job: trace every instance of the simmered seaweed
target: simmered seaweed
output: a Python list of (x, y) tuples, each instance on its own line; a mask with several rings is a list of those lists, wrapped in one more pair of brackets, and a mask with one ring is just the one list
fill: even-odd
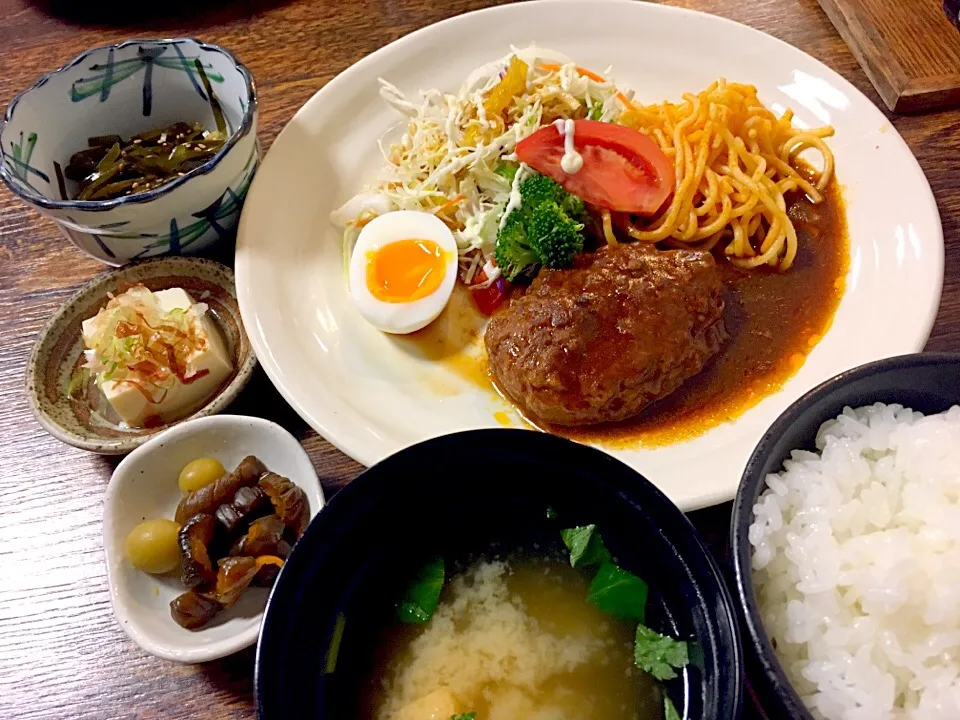
[(63, 174), (79, 184), (78, 200), (106, 200), (148, 191), (171, 181), (204, 164), (220, 151), (225, 141), (225, 134), (220, 131), (207, 131), (198, 123), (191, 124), (179, 122), (168, 127), (144, 132), (125, 140), (115, 134), (88, 138), (88, 148), (73, 154)]

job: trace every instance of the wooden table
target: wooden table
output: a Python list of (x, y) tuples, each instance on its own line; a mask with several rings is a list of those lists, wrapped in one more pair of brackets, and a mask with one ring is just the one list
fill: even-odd
[[(101, 542), (102, 497), (115, 461), (69, 448), (44, 433), (29, 412), (23, 390), (25, 361), (40, 326), (79, 285), (104, 268), (64, 241), (51, 223), (30, 212), (5, 189), (0, 194), (0, 466), (3, 470), (0, 498), (0, 717), (26, 720), (77, 718), (252, 718), (252, 649), (202, 666), (178, 666), (149, 656), (127, 639), (113, 618), (108, 596)], [(157, 9), (158, 17), (126, 17), (107, 8), (90, 20), (91, 0), (41, 8), (21, 0), (0, 0), (0, 103), (5, 104), (40, 75), (90, 47), (127, 38), (191, 35), (232, 48), (254, 73), (260, 91), (262, 140), (267, 147), (295, 111), (331, 78), (368, 53), (418, 27), (488, 4), (478, 0), (358, 0), (350, 3), (331, 0), (246, 0), (242, 2), (187, 0), (126, 3)], [(931, 115), (890, 118), (919, 159), (937, 196), (947, 240), (946, 284), (943, 301), (928, 350), (960, 350), (960, 151), (960, 110)], [(822, 60), (850, 80), (881, 108), (882, 102), (815, 0), (677, 0), (676, 4), (725, 16), (775, 35)], [(316, 465), (328, 497), (362, 469), (307, 428), (260, 374), (232, 410), (275, 419), (301, 438)], [(694, 514), (694, 520), (721, 552), (730, 509), (723, 506)]]

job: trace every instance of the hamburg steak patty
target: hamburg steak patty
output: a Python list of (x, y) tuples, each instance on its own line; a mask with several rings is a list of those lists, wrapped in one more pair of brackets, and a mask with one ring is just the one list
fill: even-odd
[(686, 380), (699, 372), (728, 336), (723, 323), (723, 286), (713, 258), (709, 253), (685, 250), (657, 251), (642, 243), (603, 246), (595, 253), (581, 254), (570, 270), (542, 270), (527, 290), (494, 314), (484, 336), (492, 371), (501, 389), (532, 416), (548, 423), (571, 426), (621, 420), (639, 413), (646, 405), (673, 392)]

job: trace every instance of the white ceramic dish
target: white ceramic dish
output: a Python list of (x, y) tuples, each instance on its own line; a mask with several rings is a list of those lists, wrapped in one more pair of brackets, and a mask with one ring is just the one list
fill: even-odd
[(373, 329), (362, 320), (347, 292), (338, 233), (327, 223), (328, 213), (373, 178), (382, 161), (377, 142), (399, 119), (377, 96), (379, 75), (408, 92), (429, 88), (456, 89), (473, 68), (531, 42), (565, 53), (583, 66), (611, 70), (616, 82), (634, 89), (641, 103), (680, 98), (682, 92), (698, 91), (720, 76), (757, 85), (762, 99), (774, 109), (794, 108), (798, 124), (833, 124), (837, 135), (830, 140), (847, 206), (851, 253), (847, 290), (830, 330), (786, 386), (737, 419), (690, 441), (656, 449), (615, 449), (610, 452), (645, 475), (685, 510), (732, 499), (745, 461), (771, 422), (801, 393), (841, 371), (876, 359), (923, 349), (939, 304), (944, 258), (942, 230), (933, 195), (912, 153), (879, 110), (842, 77), (801, 51), (753, 29), (714, 16), (646, 3), (611, 0), (575, 0), (568, 2), (527, 2), (471, 13), (420, 30), (370, 55), (330, 82), (305, 105), (276, 140), (256, 180), (241, 220), (236, 261), (237, 285), (243, 319), (259, 359), (280, 392), (317, 431), (349, 455), (367, 465), (420, 440), (456, 430), (497, 426), (494, 412), (511, 410), (507, 404)]
[(308, 498), (311, 518), (324, 506), (323, 493), (314, 467), (297, 440), (279, 425), (254, 417), (222, 415), (187, 421), (149, 440), (124, 459), (115, 469), (106, 493), (104, 512), (104, 544), (111, 601), (117, 620), (130, 638), (147, 651), (162, 658), (183, 663), (205, 662), (234, 653), (256, 642), (269, 589), (249, 588), (235, 605), (221, 613), (207, 627), (193, 631), (182, 628), (170, 617), (169, 602), (184, 591), (176, 575), (154, 576), (134, 569), (124, 555), (124, 542), (130, 530), (145, 519), (173, 518), (180, 496), (177, 480), (181, 467), (197, 457), (215, 457), (230, 471), (247, 455), (256, 455), (269, 469), (290, 479), (304, 490)]

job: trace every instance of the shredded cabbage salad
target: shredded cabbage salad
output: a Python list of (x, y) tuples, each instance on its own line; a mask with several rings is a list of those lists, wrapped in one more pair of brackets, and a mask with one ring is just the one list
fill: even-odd
[(381, 78), (380, 96), (407, 120), (401, 140), (386, 147), (380, 143), (386, 163), (377, 180), (330, 215), (332, 223), (343, 228), (344, 261), (348, 262), (361, 227), (376, 216), (395, 210), (414, 210), (434, 213), (450, 227), (458, 243), (461, 279), (469, 286), (483, 269), (487, 285), (500, 276), (492, 260), (499, 226), (519, 201), (518, 184), (533, 171), (523, 165), (517, 166), (513, 151), (519, 141), (558, 119), (591, 119), (612, 122), (625, 109), (632, 93), (622, 93), (613, 83), (579, 69), (568, 57), (550, 50), (532, 46), (512, 52), (471, 72), (456, 95), (433, 89), (420, 92), (418, 101), (410, 99), (397, 87)]

